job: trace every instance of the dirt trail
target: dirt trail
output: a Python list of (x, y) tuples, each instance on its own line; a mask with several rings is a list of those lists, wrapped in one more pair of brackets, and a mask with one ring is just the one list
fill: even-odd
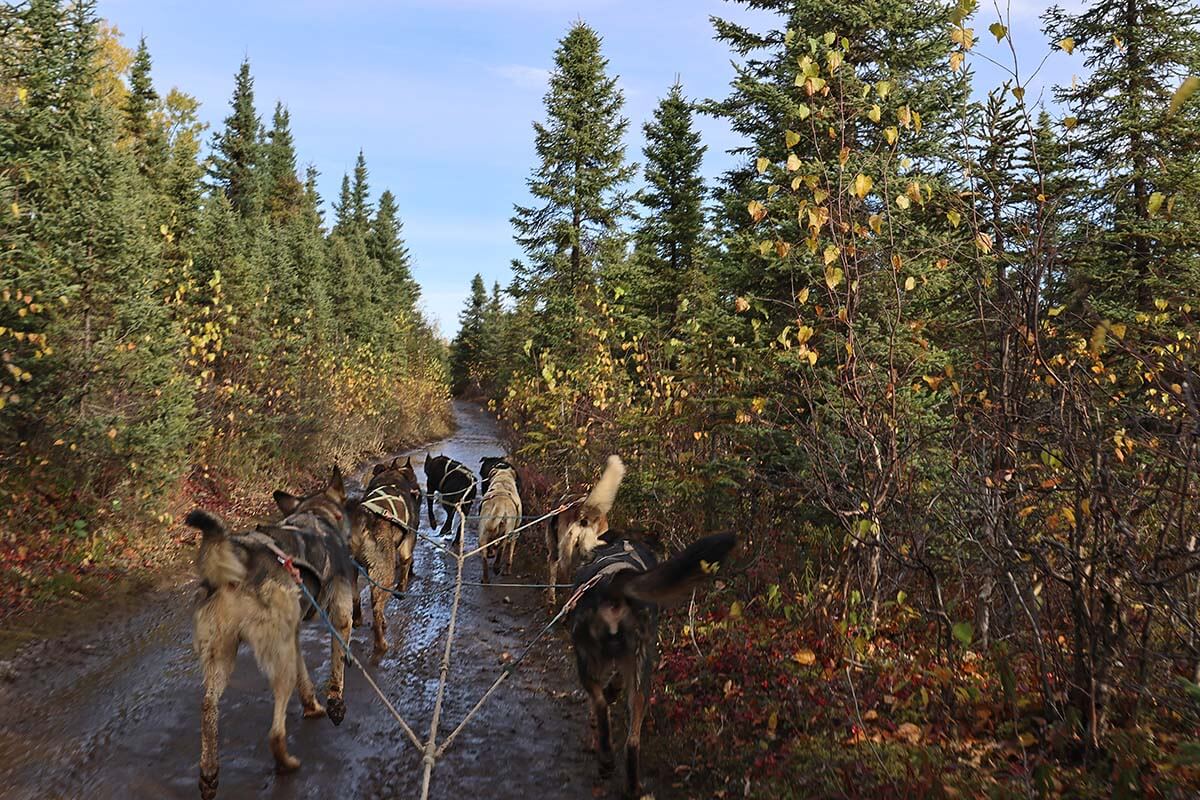
[[(149, 596), (144, 604), (69, 636), (29, 645), (9, 665), (7, 679), (0, 678), (0, 798), (118, 798), (197, 798), (200, 674), (191, 649), (192, 584)], [(402, 798), (419, 797), (421, 759), (356, 670), (347, 670), (347, 720), (337, 729), (327, 719), (303, 720), (294, 695), (288, 719), (290, 751), (304, 762), (297, 774), (276, 777), (266, 743), (271, 704), (268, 688), (245, 647), (221, 706), (220, 798)], [(525, 798), (531, 793), (550, 798), (592, 798), (596, 764), (585, 747), (586, 713), (561, 632), (546, 637), (459, 737), (435, 769), (431, 797)], [(375, 665), (370, 663), (370, 628), (355, 628), (352, 648), (412, 726), (427, 737), (452, 597), (454, 564), (424, 543), (418, 545), (413, 597), (391, 601), (387, 610), (392, 651)], [(460, 609), (450, 679), (443, 708), (441, 736), (453, 728), (501, 671), (503, 653), (517, 654), (548, 620), (538, 591), (465, 586)], [(456, 405), (458, 433), (433, 448), (476, 468), (481, 456), (501, 453), (493, 419), (473, 405)], [(301, 633), (306, 660), (320, 686), (329, 676), (328, 635), (318, 623), (307, 623)], [(541, 564), (539, 530), (519, 545), (527, 565)], [(479, 581), (479, 563), (467, 563), (466, 580)], [(525, 574), (517, 579), (540, 583), (541, 574)]]

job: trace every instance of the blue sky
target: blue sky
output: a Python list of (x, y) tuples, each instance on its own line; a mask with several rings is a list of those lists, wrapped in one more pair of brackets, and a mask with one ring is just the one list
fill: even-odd
[[(245, 55), (251, 60), (259, 112), (268, 120), (277, 99), (288, 105), (301, 163), (313, 163), (322, 173), (320, 189), (327, 201), (335, 197), (343, 173), (350, 170), (360, 147), (366, 152), (373, 195), (388, 187), (396, 194), (426, 312), (451, 337), (472, 275), (507, 284), (511, 259), (519, 256), (508, 222), (514, 203), (526, 200), (524, 181), (534, 161), (531, 122), (542, 117), (542, 96), (556, 43), (574, 21), (582, 18), (601, 33), (612, 73), (620, 76), (630, 123), (628, 156), (641, 161), (641, 124), (678, 74), (691, 97), (723, 97), (733, 73), (728, 50), (712, 39), (711, 15), (761, 24), (766, 18), (725, 0), (295, 0), (291, 2), (142, 0), (100, 0), (99, 12), (122, 31), (129, 47), (145, 34), (154, 60), (154, 78), (160, 92), (175, 86), (201, 100), (201, 117), (216, 127), (227, 113), (234, 73)], [(1037, 19), (1047, 4), (1036, 0), (1015, 0), (1006, 10), (1025, 71), (1037, 66), (1048, 50)], [(1002, 75), (982, 57), (1012, 60), (985, 30), (1000, 12), (984, 2), (974, 24), (982, 39), (970, 63), (977, 72), (977, 89), (998, 83)], [(699, 121), (708, 149), (704, 172), (714, 177), (732, 163), (725, 151), (738, 142), (720, 121)], [(1033, 99), (1046, 82), (1068, 82), (1083, 60), (1054, 52), (1027, 93)]]

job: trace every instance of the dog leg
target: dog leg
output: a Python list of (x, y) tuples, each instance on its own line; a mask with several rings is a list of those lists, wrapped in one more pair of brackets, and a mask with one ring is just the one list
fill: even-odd
[(506, 574), (512, 574), (516, 543), (516, 538), (511, 536), (508, 540), (508, 546), (506, 564)]
[(555, 586), (557, 579), (558, 566), (556, 560), (551, 559), (549, 562), (549, 570), (547, 584), (548, 584), (547, 595), (550, 608), (552, 612), (556, 604), (556, 590)]
[(608, 704), (605, 699), (603, 687), (598, 683), (588, 683), (585, 687), (590, 699), (592, 718), (595, 725), (596, 741), (596, 748), (601, 778), (611, 777), (614, 769), (615, 761), (612, 749)]
[(299, 631), (297, 628), (295, 639), (295, 653), (298, 682), (298, 692), (302, 705), (304, 718), (317, 718), (325, 715), (325, 708), (317, 701), (315, 688), (306, 666), (300, 644)]
[(489, 554), (486, 548), (482, 555), (481, 561), (482, 563), (482, 583), (487, 584), (490, 582), (489, 577)]
[(273, 720), (269, 735), (269, 745), (276, 762), (276, 771), (281, 774), (295, 771), (300, 765), (300, 760), (288, 754), (286, 739), (286, 712), (288, 701), (296, 685), (296, 667), (294, 659), (270, 664), (273, 673), (270, 677), (274, 698)]
[[(340, 725), (345, 716), (346, 708), (343, 697), (345, 664), (342, 649), (336, 638), (331, 636), (331, 671), (327, 695), (327, 713), (331, 721), (336, 725)], [(340, 637), (349, 645), (350, 641), (352, 604), (348, 582), (338, 579), (334, 585), (329, 609), (331, 621)]]
[(236, 658), (236, 639), (232, 643), (219, 641), (211, 642), (202, 657), (204, 676), (204, 691), (201, 714), (201, 748), (199, 787), (202, 800), (212, 800), (216, 797), (219, 771), (218, 736), (219, 701), (225, 689)]
[(389, 594), (381, 587), (392, 586), (395, 582), (395, 554), (393, 546), (384, 546), (381, 550), (376, 561), (377, 566), (373, 566), (370, 571), (373, 584), (371, 588), (371, 598), (373, 622), (374, 644), (373, 656), (377, 657), (382, 656), (388, 649), (386, 634), (387, 626), (385, 613)]
[(352, 582), (353, 600), (352, 625), (357, 628), (363, 624), (363, 617), (361, 603), (361, 594), (358, 582), (358, 575), (356, 571)]
[(646, 706), (646, 686), (635, 686), (629, 693), (629, 720), (626, 747), (626, 784), (625, 797), (635, 800), (641, 797), (640, 771), (640, 739)]

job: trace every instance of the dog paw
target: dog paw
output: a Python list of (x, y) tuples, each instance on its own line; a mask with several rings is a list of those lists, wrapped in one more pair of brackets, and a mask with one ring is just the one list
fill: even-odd
[(214, 772), (210, 777), (201, 773), (199, 781), (199, 787), (202, 800), (214, 800), (217, 794), (218, 782), (218, 774)]
[(301, 765), (301, 761), (297, 758), (289, 754), (284, 756), (282, 760), (277, 760), (275, 769), (277, 774), (287, 774), (298, 770)]
[(335, 726), (339, 726), (345, 718), (346, 712), (346, 706), (344, 700), (339, 697), (329, 697), (327, 700), (327, 714), (329, 718)]
[(303, 708), (303, 717), (306, 719), (311, 719), (323, 717), (326, 715), (326, 709), (318, 703), (315, 703), (311, 706)]

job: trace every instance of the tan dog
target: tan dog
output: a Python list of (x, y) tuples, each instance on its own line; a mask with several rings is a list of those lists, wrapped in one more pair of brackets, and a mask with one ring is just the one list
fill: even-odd
[(479, 534), (480, 546), (487, 548), (483, 554), (483, 583), (489, 583), (489, 559), (495, 550), (495, 574), (501, 575), (500, 562), (507, 548), (506, 571), (511, 573), (516, 545), (516, 536), (511, 536), (494, 548), (490, 544), (502, 539), (521, 525), (522, 505), (515, 469), (506, 467), (494, 469), (490, 474), (488, 489), (482, 500)]
[(552, 606), (556, 601), (555, 584), (568, 582), (578, 567), (600, 543), (600, 537), (609, 529), (608, 514), (612, 508), (621, 482), (625, 474), (625, 468), (620, 456), (610, 455), (603, 473), (582, 504), (576, 505), (550, 518), (547, 523), (546, 540), (549, 562), (549, 599)]
[[(262, 672), (268, 677), (274, 697), (274, 713), (268, 741), (279, 772), (294, 771), (301, 763), (287, 752), (285, 719), (287, 703), (293, 691), (298, 690), (306, 718), (327, 713), (318, 701), (299, 646), (299, 622), (316, 612), (297, 586), (297, 576), (328, 615), (344, 640), (348, 641), (351, 623), (351, 585), (354, 573), (348, 547), (351, 513), (340, 473), (336, 468), (327, 488), (304, 499), (276, 491), (275, 500), (287, 517), (280, 522), (233, 534), (217, 516), (198, 509), (187, 515), (187, 524), (202, 531), (202, 539), (197, 560), (202, 592), (194, 616), (194, 648), (201, 661), (204, 678), (200, 788), (202, 799), (213, 800), (218, 785), (218, 704), (233, 670), (240, 643), (248, 643)], [(338, 725), (344, 717), (342, 652), (333, 640), (327, 703), (329, 718)]]

